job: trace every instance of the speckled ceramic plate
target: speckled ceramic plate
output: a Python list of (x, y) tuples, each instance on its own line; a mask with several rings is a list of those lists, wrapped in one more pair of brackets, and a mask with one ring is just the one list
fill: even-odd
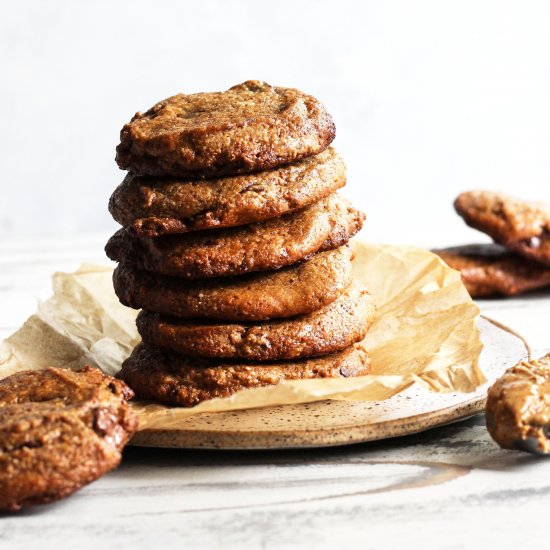
[(132, 445), (161, 447), (217, 449), (270, 449), (332, 446), (370, 441), (411, 434), (465, 418), (483, 410), (488, 386), (506, 370), (530, 354), (529, 348), (524, 339), (505, 326), (485, 318), (480, 318), (479, 326), (484, 347), (480, 359), (480, 365), (489, 381), (472, 393), (464, 394), (459, 393), (439, 394), (414, 386), (386, 401), (366, 402), (324, 401), (306, 404), (281, 406), (220, 413), (205, 413), (190, 417), (175, 430), (145, 430), (136, 434), (132, 440)]

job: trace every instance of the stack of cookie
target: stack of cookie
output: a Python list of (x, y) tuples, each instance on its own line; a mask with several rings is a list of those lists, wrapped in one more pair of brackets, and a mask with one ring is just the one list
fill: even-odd
[(123, 365), (120, 375), (140, 397), (188, 407), (214, 397), (225, 397), (241, 389), (274, 384), (284, 380), (326, 377), (346, 377), (366, 374), (370, 360), (360, 344), (372, 322), (375, 308), (370, 294), (353, 283), (351, 272), (352, 251), (347, 241), (362, 227), (364, 216), (335, 192), (346, 184), (344, 162), (329, 145), (336, 135), (333, 121), (323, 106), (314, 98), (294, 89), (279, 88), (251, 80), (223, 92), (177, 95), (161, 102), (143, 114), (139, 113), (123, 128), (117, 152), (117, 164), (130, 172), (111, 197), (109, 210), (122, 227), (107, 243), (107, 256), (120, 263), (114, 274), (114, 288), (122, 304), (141, 310), (136, 322), (142, 341)]
[(499, 193), (488, 191), (470, 191), (460, 194), (456, 199), (454, 205), (457, 212), (468, 225), (491, 236), (496, 243), (459, 246), (435, 251), (450, 267), (461, 271), (463, 282), (473, 297), (484, 297), (498, 295), (511, 296), (550, 286), (550, 206), (521, 200)]

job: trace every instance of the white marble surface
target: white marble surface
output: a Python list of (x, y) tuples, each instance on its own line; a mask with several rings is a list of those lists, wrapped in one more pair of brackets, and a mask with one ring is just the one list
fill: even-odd
[[(157, 548), (331, 548), (435, 548), (446, 549), (547, 547), (547, 519), (550, 502), (550, 461), (519, 453), (500, 450), (488, 436), (482, 416), (406, 438), (340, 448), (273, 452), (216, 452), (128, 448), (121, 467), (70, 498), (53, 505), (35, 508), (16, 515), (0, 515), (0, 550), (76, 548), (80, 550), (110, 548), (139, 550)], [(0, 338), (10, 333), (35, 309), (35, 300), (49, 295), (49, 275), (56, 270), (73, 270), (82, 261), (105, 262), (102, 250), (107, 234), (56, 239), (30, 239), (0, 243)], [(522, 299), (482, 301), (483, 312), (521, 332), (530, 342), (537, 356), (550, 349), (550, 292), (542, 292)]]

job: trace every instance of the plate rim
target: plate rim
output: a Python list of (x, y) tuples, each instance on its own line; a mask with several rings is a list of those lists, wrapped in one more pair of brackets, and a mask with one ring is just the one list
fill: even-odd
[[(426, 430), (467, 419), (483, 411), (485, 407), (486, 393), (462, 402), (433, 411), (423, 412), (403, 418), (382, 421), (388, 428), (384, 434), (373, 435), (373, 427), (379, 424), (378, 422), (368, 424), (333, 427), (317, 427), (310, 429), (281, 430), (276, 432), (276, 438), (286, 440), (286, 444), (274, 446), (256, 445), (238, 446), (222, 440), (217, 444), (192, 444), (180, 445), (169, 442), (175, 432), (182, 431), (175, 429), (145, 429), (136, 433), (128, 445), (155, 448), (218, 450), (237, 450), (244, 451), (306, 449), (341, 446), (364, 443), (420, 433)], [(532, 358), (532, 349), (525, 337), (510, 327), (486, 315), (479, 316), (498, 328), (518, 338), (525, 346), (527, 360)], [(226, 433), (226, 439), (237, 439), (245, 434), (250, 435), (248, 431), (235, 430)], [(204, 430), (185, 429), (186, 436), (190, 439), (199, 436), (204, 437)], [(348, 439), (337, 438), (333, 441), (326, 441), (327, 438), (335, 437), (345, 431), (349, 431)], [(315, 434), (322, 434), (325, 440), (321, 443), (315, 440)], [(152, 443), (145, 441), (153, 435), (157, 441)], [(418, 429), (410, 429), (410, 424), (416, 424)], [(213, 432), (213, 438), (218, 437), (221, 432)], [(299, 438), (305, 434), (309, 434), (307, 440)]]

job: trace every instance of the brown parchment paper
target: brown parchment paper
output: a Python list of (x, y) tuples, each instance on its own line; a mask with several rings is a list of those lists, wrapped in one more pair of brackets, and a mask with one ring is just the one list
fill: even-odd
[[(290, 381), (274, 386), (241, 391), (229, 398), (210, 400), (192, 408), (172, 408), (144, 402), (135, 402), (134, 406), (140, 415), (140, 428), (173, 429), (181, 419), (191, 414), (314, 401), (325, 399), (350, 400), (385, 400), (415, 383), (437, 392), (472, 391), (486, 380), (477, 364), (482, 345), (476, 324), (479, 310), (461, 283), (460, 274), (446, 266), (435, 254), (413, 247), (359, 243), (355, 243), (354, 272), (356, 279), (371, 291), (378, 305), (377, 318), (364, 342), (372, 358), (371, 374), (355, 378)], [(75, 369), (88, 364), (97, 366), (109, 374), (114, 374), (139, 340), (135, 324), (136, 312), (119, 304), (111, 284), (112, 267), (83, 264), (75, 273), (57, 273), (53, 275), (53, 297), (38, 304), (38, 309), (18, 331), (0, 343), (0, 377), (25, 369), (38, 369), (53, 365)]]

